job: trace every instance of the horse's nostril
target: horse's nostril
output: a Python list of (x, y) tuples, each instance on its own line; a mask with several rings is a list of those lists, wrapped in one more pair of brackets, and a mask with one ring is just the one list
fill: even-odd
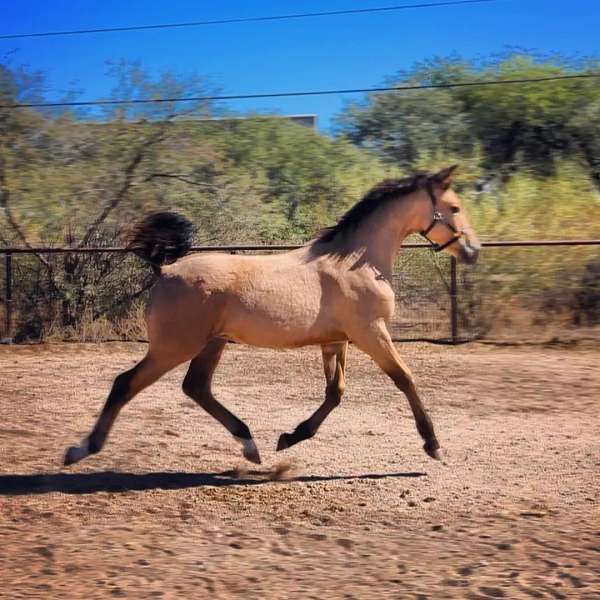
[(471, 240), (467, 239), (466, 241), (466, 245), (469, 249), (474, 251), (478, 253), (481, 249), (481, 246), (479, 242), (477, 242), (473, 243)]
[(480, 251), (478, 247), (471, 245), (468, 241), (463, 248), (461, 253), (461, 257), (464, 263), (472, 265), (476, 263), (478, 259), (479, 253)]

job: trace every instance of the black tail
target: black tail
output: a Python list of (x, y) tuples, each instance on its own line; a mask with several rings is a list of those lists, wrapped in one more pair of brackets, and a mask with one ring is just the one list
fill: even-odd
[(179, 258), (187, 254), (192, 246), (194, 238), (194, 231), (192, 223), (179, 214), (168, 212), (155, 212), (148, 215), (131, 229), (127, 238), (127, 246), (129, 250), (150, 263), (156, 273), (160, 273), (161, 265), (173, 263)]

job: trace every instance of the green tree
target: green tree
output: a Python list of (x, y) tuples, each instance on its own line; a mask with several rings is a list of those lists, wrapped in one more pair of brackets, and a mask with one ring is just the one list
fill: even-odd
[[(554, 175), (558, 159), (576, 157), (585, 163), (591, 175), (598, 178), (600, 165), (600, 78), (536, 83), (462, 87), (416, 92), (372, 94), (364, 105), (350, 105), (339, 119), (339, 133), (360, 145), (374, 148), (384, 159), (408, 168), (415, 168), (438, 161), (440, 156), (454, 155), (467, 159), (476, 157), (487, 172), (499, 172), (507, 177), (516, 170), (527, 169), (539, 175)], [(397, 86), (475, 82), (484, 80), (501, 81), (583, 74), (600, 75), (599, 63), (591, 61), (583, 65), (560, 57), (543, 58), (517, 54), (506, 59), (482, 64), (454, 59), (437, 59), (419, 64), (410, 72), (393, 79), (391, 83)]]
[[(452, 154), (463, 156), (473, 153), (475, 142), (471, 137), (468, 117), (461, 101), (449, 90), (413, 91), (398, 93), (376, 93), (369, 95), (365, 103), (350, 104), (337, 120), (337, 133), (360, 146), (373, 149), (386, 161), (397, 165), (404, 169), (413, 170)], [(410, 71), (388, 81), (388, 86), (407, 86), (436, 85), (467, 80), (470, 74), (469, 65), (457, 60), (434, 59), (417, 65)]]

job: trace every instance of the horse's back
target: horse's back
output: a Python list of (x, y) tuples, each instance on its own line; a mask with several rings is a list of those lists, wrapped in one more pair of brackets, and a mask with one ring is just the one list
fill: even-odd
[(220, 336), (257, 346), (280, 347), (293, 347), (336, 340), (342, 337), (331, 316), (331, 302), (323, 302), (323, 289), (320, 272), (315, 264), (305, 260), (297, 253), (263, 256), (257, 255), (246, 256), (219, 254), (193, 255), (163, 269), (163, 274), (153, 291), (151, 303), (151, 318), (161, 321), (167, 320), (171, 331), (185, 331), (184, 336), (191, 331), (203, 336)]

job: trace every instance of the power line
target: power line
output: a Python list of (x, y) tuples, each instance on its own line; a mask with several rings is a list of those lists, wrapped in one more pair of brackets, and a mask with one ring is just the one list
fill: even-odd
[(586, 74), (580, 74), (549, 76), (537, 78), (527, 78), (496, 80), (488, 80), (450, 83), (368, 88), (360, 88), (282, 92), (246, 94), (218, 95), (146, 99), (95, 100), (81, 101), (0, 104), (0, 109), (72, 107), (125, 105), (140, 104), (219, 101), (311, 96), (336, 95), (364, 93), (395, 92), (435, 89), (446, 89), (483, 86), (496, 86), (516, 84), (530, 84), (558, 81), (588, 79), (600, 79), (600, 73), (590, 73)]
[(308, 18), (387, 12), (424, 8), (436, 8), (452, 6), (495, 2), (499, 0), (451, 0), (445, 1), (421, 3), (384, 7), (301, 13), (265, 16), (247, 17), (162, 24), (85, 29), (15, 34), (0, 34), (0, 39), (10, 39), (78, 35), (99, 33), (122, 32), (205, 26), (228, 24), (236, 24), (287, 20)]

